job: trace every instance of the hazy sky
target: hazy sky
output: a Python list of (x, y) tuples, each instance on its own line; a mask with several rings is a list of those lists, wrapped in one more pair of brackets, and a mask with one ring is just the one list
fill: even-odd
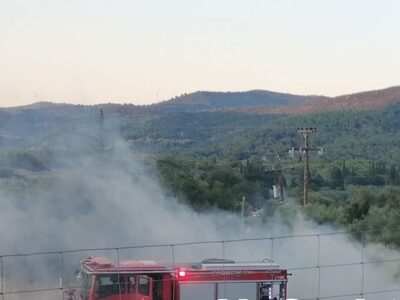
[(13, 106), (45, 100), (50, 101), (88, 104), (110, 102), (145, 104), (167, 99), (185, 92), (200, 90), (233, 91), (256, 89), (265, 89), (290, 93), (336, 95), (391, 86), (400, 84), (400, 1), (394, 0), (167, 0), (0, 0), (0, 106)]

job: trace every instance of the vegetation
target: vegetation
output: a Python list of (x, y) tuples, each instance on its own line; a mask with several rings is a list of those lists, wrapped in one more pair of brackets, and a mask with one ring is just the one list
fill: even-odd
[[(200, 152), (186, 147), (183, 152), (175, 151), (186, 155), (172, 154), (156, 156), (157, 165), (164, 182), (173, 192), (198, 209), (208, 209), (212, 207), (239, 211), (242, 196), (246, 196), (252, 209), (264, 209), (264, 217), (271, 215), (278, 205), (272, 198), (271, 188), (274, 183), (273, 173), (265, 174), (264, 170), (273, 168), (277, 162), (273, 157), (262, 158), (271, 150), (279, 151), (301, 146), (302, 139), (295, 130), (297, 125), (318, 127), (318, 133), (313, 136), (313, 145), (324, 146), (324, 155), (320, 157), (313, 156), (311, 165), (310, 202), (304, 209), (307, 215), (319, 222), (346, 228), (354, 232), (356, 237), (371, 242), (379, 242), (396, 247), (400, 247), (400, 222), (398, 205), (400, 200), (400, 150), (400, 104), (379, 111), (359, 112), (334, 112), (314, 114), (303, 116), (289, 116), (270, 120), (260, 127), (226, 139), (221, 139), (220, 150)], [(298, 155), (294, 160), (289, 160), (287, 156), (282, 156), (282, 165), (294, 168), (286, 173), (286, 190), (289, 197), (299, 204), (301, 197), (303, 163)], [(366, 231), (364, 236), (355, 233)], [(205, 139), (204, 144), (210, 144)]]
[(269, 185), (271, 185), (272, 177), (265, 174), (263, 166), (258, 158), (252, 158), (244, 162), (228, 160), (215, 157), (209, 158), (198, 158), (176, 155), (164, 155), (156, 158), (157, 166), (164, 183), (173, 194), (179, 199), (183, 199), (197, 209), (201, 210), (213, 208), (217, 208), (234, 211), (239, 210), (242, 197), (247, 195), (247, 202), (254, 207), (259, 207), (265, 200), (269, 198)]
[[(400, 248), (400, 233), (395, 229), (400, 228), (399, 208), (400, 190), (400, 103), (381, 110), (359, 112), (343, 111), (291, 116), (263, 115), (240, 112), (190, 112), (169, 110), (164, 113), (131, 114), (117, 120), (122, 135), (135, 152), (153, 161), (157, 175), (170, 194), (200, 210), (218, 209), (240, 211), (243, 197), (246, 197), (246, 214), (269, 218), (279, 206), (277, 200), (273, 198), (272, 187), (276, 179), (273, 171), (280, 162), (285, 169), (285, 186), (287, 197), (291, 203), (299, 203), (302, 195), (302, 182), (303, 162), (298, 153), (293, 159), (282, 153), (279, 161), (276, 156), (268, 154), (272, 151), (288, 153), (288, 149), (302, 147), (302, 137), (296, 131), (297, 126), (317, 127), (319, 132), (312, 136), (312, 146), (324, 148), (322, 157), (313, 152), (311, 159), (310, 203), (303, 209), (307, 215), (319, 222), (347, 228), (355, 232), (368, 231), (363, 237), (355, 236), (371, 242), (380, 242)], [(61, 166), (60, 152), (73, 158), (77, 149), (84, 149), (86, 153), (108, 153), (107, 141), (98, 141), (106, 136), (103, 121), (95, 109), (85, 108), (82, 113), (75, 107), (73, 115), (62, 114), (62, 122), (56, 118), (46, 119), (51, 113), (43, 114), (31, 110), (18, 115), (3, 112), (3, 123), (0, 139), (0, 178), (7, 180), (18, 175), (16, 171), (42, 172), (54, 167), (54, 162)], [(66, 143), (64, 136), (73, 137), (78, 143)], [(57, 153), (47, 150), (55, 145), (59, 148)], [(111, 118), (106, 111), (104, 115), (105, 122)], [(18, 128), (7, 124), (25, 124)], [(7, 118), (13, 118), (14, 122), (6, 122)]]

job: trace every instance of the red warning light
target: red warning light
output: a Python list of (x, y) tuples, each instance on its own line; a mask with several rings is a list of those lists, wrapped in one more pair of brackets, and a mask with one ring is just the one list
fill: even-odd
[(180, 270), (178, 273), (179, 277), (185, 277), (186, 276), (186, 272), (184, 270)]

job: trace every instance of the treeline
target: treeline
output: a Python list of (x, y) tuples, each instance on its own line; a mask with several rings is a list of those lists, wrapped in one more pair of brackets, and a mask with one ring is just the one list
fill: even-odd
[[(303, 116), (289, 116), (271, 120), (260, 126), (235, 135), (225, 135), (218, 148), (211, 146), (207, 152), (208, 141), (204, 141), (205, 147), (199, 152), (194, 145), (182, 151), (175, 149), (175, 153), (186, 153), (182, 156), (170, 154), (169, 158), (176, 163), (174, 169), (164, 164), (161, 175), (165, 184), (177, 195), (198, 209), (218, 208), (239, 211), (242, 197), (246, 196), (253, 208), (262, 210), (261, 217), (266, 218), (273, 214), (278, 205), (272, 194), (272, 186), (275, 180), (273, 173), (267, 174), (263, 171), (276, 167), (276, 160), (262, 157), (271, 150), (284, 152), (294, 147), (302, 146), (302, 137), (296, 131), (297, 126), (318, 127), (318, 132), (312, 136), (311, 142), (314, 147), (323, 147), (325, 153), (319, 157), (312, 153), (311, 160), (310, 202), (305, 208), (306, 214), (318, 222), (346, 228), (353, 231), (355, 237), (366, 242), (379, 242), (391, 246), (400, 247), (400, 222), (398, 206), (400, 198), (400, 103), (383, 110), (364, 112), (338, 112), (320, 113)], [(294, 169), (285, 172), (285, 183), (286, 195), (292, 205), (300, 204), (302, 194), (302, 184), (303, 162), (298, 154), (290, 161), (285, 154), (281, 156), (281, 163), (285, 167)], [(201, 166), (207, 162), (207, 169)], [(250, 209), (247, 216), (252, 216)], [(360, 231), (366, 232), (362, 237)]]
[(262, 115), (234, 112), (167, 113), (160, 115), (146, 116), (136, 118), (124, 123), (121, 127), (122, 136), (131, 143), (137, 151), (149, 153), (162, 154), (174, 152), (206, 156), (217, 156), (241, 160), (273, 150), (281, 151), (302, 145), (302, 137), (295, 131), (298, 126), (318, 127), (318, 133), (312, 136), (312, 141), (315, 146), (323, 146), (326, 151), (326, 156), (328, 161), (355, 159), (369, 159), (388, 163), (400, 161), (400, 104), (396, 104), (382, 110), (358, 112), (347, 111), (335, 112), (322, 112), (296, 116)]
[(156, 158), (156, 164), (163, 183), (173, 196), (184, 201), (193, 207), (198, 210), (204, 210), (217, 208), (226, 210), (235, 211), (239, 211), (243, 195), (246, 197), (246, 202), (254, 208), (261, 207), (266, 200), (270, 198), (270, 188), (274, 178), (266, 172), (259, 158), (252, 158), (243, 162), (214, 157), (210, 158), (203, 158), (180, 155), (175, 155), (164, 155)]
[(311, 193), (311, 203), (305, 207), (306, 213), (319, 223), (324, 224), (336, 225), (348, 229), (353, 232), (355, 237), (361, 242), (368, 243), (381, 243), (387, 246), (398, 248), (400, 247), (400, 213), (399, 209), (400, 201), (400, 186), (370, 187), (350, 186), (346, 192), (342, 192), (329, 190), (316, 192)]
[(353, 112), (349, 111), (314, 113), (306, 115), (282, 117), (250, 132), (249, 134), (235, 137), (226, 148), (226, 154), (240, 158), (265, 152), (266, 149), (281, 150), (302, 146), (302, 139), (296, 131), (296, 127), (318, 127), (318, 132), (312, 136), (312, 143), (316, 146), (324, 146), (327, 161), (331, 161), (347, 159), (368, 159), (392, 163), (400, 162), (400, 104), (396, 104), (382, 110), (361, 112)]

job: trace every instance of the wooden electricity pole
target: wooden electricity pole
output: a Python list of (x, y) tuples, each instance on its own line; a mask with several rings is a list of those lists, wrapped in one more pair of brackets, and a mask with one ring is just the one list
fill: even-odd
[(304, 169), (303, 190), (303, 206), (305, 206), (308, 202), (308, 186), (310, 174), (309, 169), (309, 151), (318, 150), (317, 148), (310, 148), (309, 141), (309, 135), (312, 133), (316, 133), (318, 128), (314, 127), (298, 127), (297, 130), (298, 133), (303, 135), (304, 139), (304, 144), (302, 145), (304, 146), (299, 149), (302, 155), (304, 155)]

